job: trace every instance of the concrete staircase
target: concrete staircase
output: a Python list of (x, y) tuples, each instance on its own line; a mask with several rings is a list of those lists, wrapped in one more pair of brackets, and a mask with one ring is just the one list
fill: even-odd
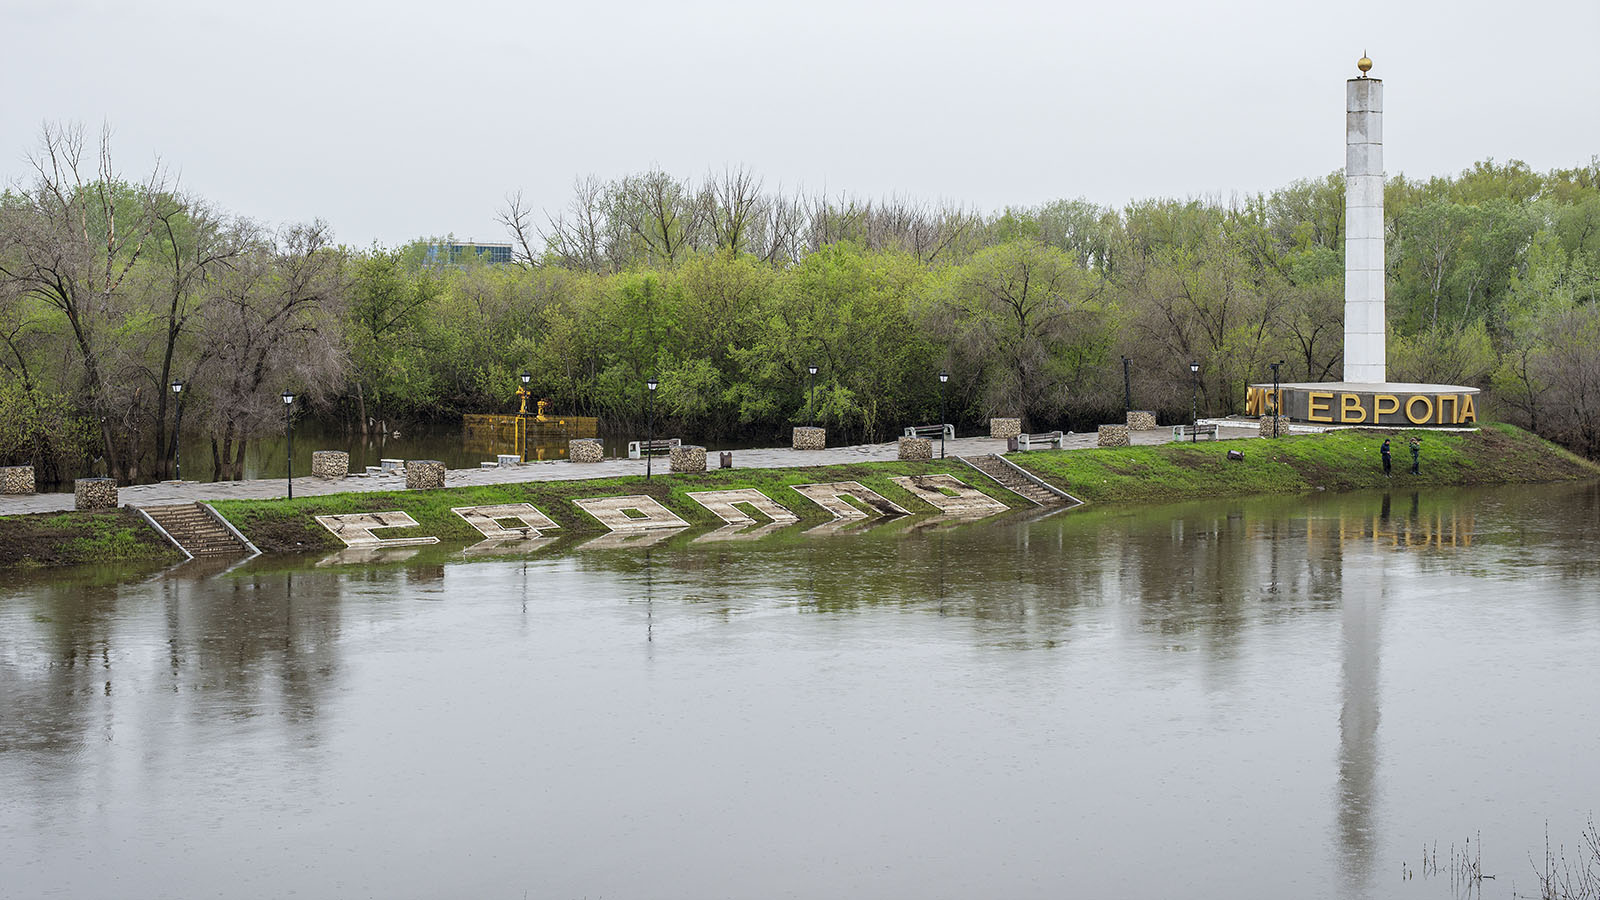
[(1078, 501), (1070, 496), (1046, 486), (1036, 477), (1024, 472), (994, 454), (977, 457), (960, 457), (963, 462), (983, 473), (1002, 486), (1042, 507), (1052, 508), (1077, 505)]
[(195, 557), (241, 556), (251, 552), (240, 540), (209, 512), (196, 503), (141, 507), (142, 511), (164, 529), (176, 544)]

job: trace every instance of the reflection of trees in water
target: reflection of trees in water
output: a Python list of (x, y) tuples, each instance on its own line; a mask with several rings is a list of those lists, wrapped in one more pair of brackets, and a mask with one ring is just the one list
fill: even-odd
[[(71, 755), (114, 729), (120, 720), (144, 714), (139, 707), (113, 701), (121, 690), (146, 694), (155, 686), (179, 696), (180, 716), (205, 725), (222, 717), (245, 718), (274, 715), (309, 728), (338, 669), (339, 578), (322, 574), (278, 573), (250, 578), (188, 578), (178, 574), (135, 584), (94, 586), (75, 581), (44, 584), (13, 600), (6, 652), (0, 656), (0, 677), (6, 684), (7, 715), (0, 717), (0, 751), (34, 751), (70, 761)], [(151, 754), (171, 748), (154, 741)]]
[(42, 583), (24, 595), (8, 599), (5, 653), (0, 654), (0, 683), (4, 683), (4, 715), (0, 715), (0, 751), (69, 752), (84, 744), (86, 734), (98, 724), (105, 726), (114, 685), (113, 657), (120, 657), (113, 638), (118, 586), (92, 583), (58, 584)]

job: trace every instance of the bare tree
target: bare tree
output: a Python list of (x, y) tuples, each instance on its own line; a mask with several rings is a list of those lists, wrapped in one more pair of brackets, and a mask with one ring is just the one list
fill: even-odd
[(31, 182), (17, 190), (0, 223), (0, 277), (23, 295), (41, 300), (64, 315), (83, 368), (81, 390), (98, 424), (108, 472), (118, 478), (137, 478), (137, 460), (124, 446), (138, 444), (130, 414), (135, 404), (118, 401), (127, 383), (113, 338), (120, 320), (130, 313), (131, 302), (124, 291), (131, 271), (145, 253), (155, 227), (166, 182), (159, 163), (143, 183), (123, 182), (113, 166), (109, 130), (102, 130), (97, 146), (92, 152), (81, 127), (45, 125), (39, 150), (28, 158), (34, 172)]
[(764, 207), (767, 202), (761, 193), (762, 181), (749, 170), (741, 167), (736, 169), (725, 169), (720, 176), (708, 175), (701, 192), (704, 216), (710, 227), (716, 248), (736, 254), (747, 251), (755, 232), (764, 220)]
[(241, 479), (247, 441), (277, 426), (284, 411), (276, 396), (279, 388), (294, 385), (311, 400), (321, 399), (338, 389), (343, 360), (340, 340), (332, 324), (343, 294), (342, 260), (328, 245), (327, 227), (321, 222), (289, 228), (278, 235), (258, 235), (225, 276), (214, 281), (214, 291), (206, 307), (205, 335), (213, 355), (213, 372), (225, 402), (215, 402), (207, 412), (215, 477), (219, 479)]

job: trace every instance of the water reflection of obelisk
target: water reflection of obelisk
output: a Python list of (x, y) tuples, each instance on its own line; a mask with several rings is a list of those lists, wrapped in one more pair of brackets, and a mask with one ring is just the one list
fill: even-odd
[[(1353, 896), (1363, 896), (1373, 873), (1376, 839), (1374, 819), (1379, 711), (1380, 624), (1387, 589), (1382, 561), (1342, 558), (1340, 579), (1342, 598), (1342, 705), (1341, 709), (1338, 786), (1339, 795), (1338, 824), (1345, 885)], [(1352, 548), (1340, 548), (1342, 557)]]
[(1382, 80), (1366, 77), (1373, 63), (1364, 56), (1357, 65), (1364, 74), (1347, 82), (1347, 151), (1345, 171), (1346, 213), (1344, 382), (1378, 384), (1386, 382), (1384, 191), (1382, 140)]

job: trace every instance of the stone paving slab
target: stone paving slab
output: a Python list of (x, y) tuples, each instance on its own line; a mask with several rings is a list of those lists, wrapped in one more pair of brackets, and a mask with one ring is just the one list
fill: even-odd
[[(534, 462), (519, 466), (450, 470), (446, 479), (449, 487), (528, 482), (575, 480), (615, 477), (644, 477), (645, 460), (609, 459), (599, 463), (575, 464), (565, 460)], [(287, 495), (287, 480), (282, 477), (233, 482), (170, 482), (122, 487), (119, 491), (119, 502), (137, 507), (234, 499), (280, 499)], [(897, 442), (798, 451), (786, 448), (732, 450), (736, 468), (791, 468), (895, 460), (898, 454)], [(341, 493), (405, 490), (405, 478), (400, 475), (375, 475), (330, 479), (298, 475), (294, 480), (294, 495), (307, 497)], [(0, 495), (0, 516), (73, 510), (74, 494), (67, 492), (26, 495)], [(1005, 453), (1006, 442), (985, 437), (964, 437), (947, 441), (946, 457)], [(1257, 438), (1259, 425), (1253, 420), (1241, 420), (1236, 427), (1225, 419), (1219, 438)], [(1170, 428), (1133, 433), (1132, 444), (1150, 445), (1170, 442)], [(1087, 449), (1096, 446), (1097, 433), (1065, 435), (1063, 449)]]

